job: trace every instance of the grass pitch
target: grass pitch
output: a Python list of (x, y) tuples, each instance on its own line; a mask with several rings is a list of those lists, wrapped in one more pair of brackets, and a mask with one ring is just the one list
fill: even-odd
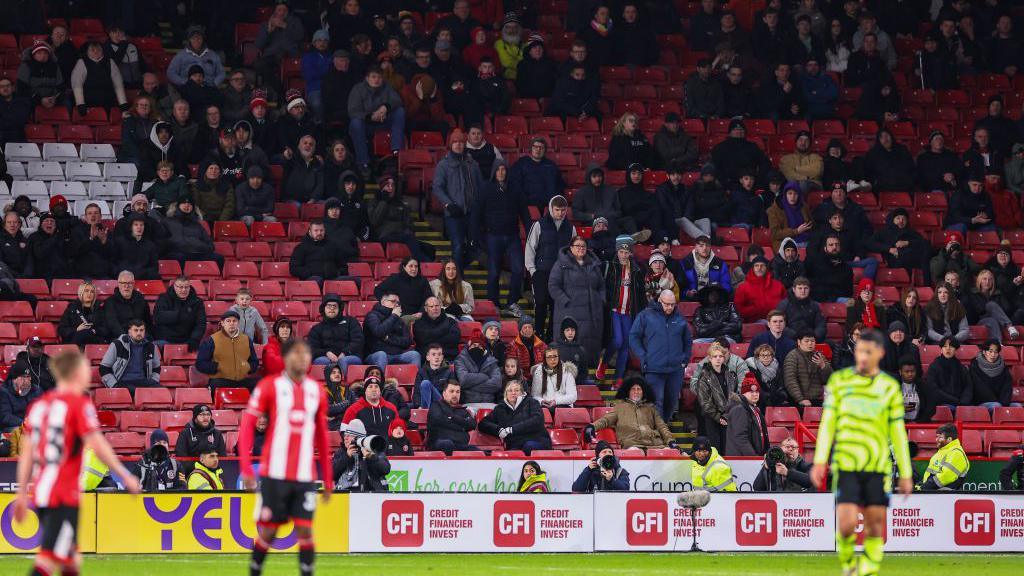
[[(332, 575), (385, 576), (429, 574), (447, 575), (454, 572), (461, 576), (523, 576), (588, 574), (618, 576), (676, 573), (692, 576), (725, 576), (729, 575), (760, 576), (787, 574), (806, 576), (836, 576), (840, 571), (833, 554), (709, 554), (693, 555), (664, 553), (562, 554), (420, 554), (359, 555), (322, 555), (317, 558), (316, 573), (321, 576)], [(89, 576), (180, 576), (187, 574), (247, 575), (248, 571), (245, 555), (86, 555), (83, 573)], [(987, 576), (1020, 575), (1024, 556), (1008, 554), (890, 554), (885, 559), (882, 572), (885, 576), (935, 574), (983, 574)], [(292, 576), (297, 573), (297, 557), (293, 554), (272, 554), (263, 572), (268, 576)], [(29, 556), (0, 556), (0, 575), (23, 575), (28, 573), (32, 562)]]

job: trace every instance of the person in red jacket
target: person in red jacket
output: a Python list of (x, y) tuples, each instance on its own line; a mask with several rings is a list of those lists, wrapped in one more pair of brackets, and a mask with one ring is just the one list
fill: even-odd
[(342, 420), (343, 424), (348, 424), (355, 419), (361, 420), (365, 427), (366, 435), (377, 435), (385, 439), (389, 438), (389, 431), (392, 422), (399, 418), (397, 406), (382, 398), (383, 389), (380, 379), (374, 375), (364, 378), (363, 385), (363, 396), (347, 409)]
[(271, 334), (262, 352), (262, 362), (264, 376), (269, 376), (279, 374), (284, 370), (284, 362), (281, 353), (281, 345), (292, 338), (293, 328), (291, 320), (282, 316), (273, 325)]
[(735, 307), (745, 323), (752, 323), (764, 320), (769, 312), (776, 308), (779, 302), (786, 297), (786, 290), (782, 283), (775, 279), (769, 270), (767, 260), (762, 257), (757, 257), (753, 261), (744, 281), (736, 288), (734, 300)]

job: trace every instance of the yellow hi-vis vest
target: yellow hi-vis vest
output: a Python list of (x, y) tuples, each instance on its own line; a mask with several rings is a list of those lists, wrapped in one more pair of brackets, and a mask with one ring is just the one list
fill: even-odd
[(109, 467), (101, 461), (91, 449), (86, 449), (83, 455), (83, 462), (80, 480), (80, 485), (83, 492), (95, 491), (104, 478), (109, 474)]
[(938, 450), (929, 461), (928, 467), (923, 478), (923, 482), (934, 476), (936, 484), (941, 488), (946, 488), (955, 483), (966, 476), (970, 467), (970, 462), (962, 447), (959, 439), (955, 439)]
[(187, 486), (188, 490), (207, 490), (220, 491), (224, 489), (223, 481), (221, 476), (223, 469), (219, 468), (214, 471), (204, 466), (200, 463), (196, 462), (193, 470), (188, 478)]
[(706, 465), (702, 466), (695, 460), (691, 460), (691, 482), (694, 489), (703, 489), (713, 492), (737, 492), (737, 487), (734, 481), (731, 468), (727, 462), (719, 456), (716, 448), (712, 447), (710, 456)]

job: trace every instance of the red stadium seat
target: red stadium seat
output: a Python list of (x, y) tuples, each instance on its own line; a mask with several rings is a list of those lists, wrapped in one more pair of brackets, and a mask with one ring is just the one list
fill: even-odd
[(214, 408), (219, 410), (226, 409), (244, 409), (248, 404), (250, 395), (248, 390), (244, 388), (217, 388), (214, 400)]
[(169, 409), (173, 407), (173, 400), (170, 390), (163, 388), (138, 388), (135, 392), (135, 408), (138, 410), (152, 410)]
[(260, 277), (265, 280), (280, 280), (292, 278), (289, 268), (289, 262), (262, 262), (260, 266)]
[(29, 302), (25, 301), (4, 301), (0, 303), (0, 318), (10, 322), (31, 322), (35, 320), (35, 315)]
[(1007, 423), (1020, 424), (1024, 423), (1024, 408), (1020, 407), (998, 407), (993, 411), (992, 420), (994, 424), (1000, 424)]
[(203, 279), (201, 280), (218, 279), (221, 277), (221, 272), (216, 262), (212, 261), (186, 261), (183, 271), (185, 275), (191, 279)]
[(576, 389), (577, 393), (577, 400), (575, 405), (586, 408), (603, 406), (604, 402), (603, 398), (598, 387), (594, 385), (577, 385)]
[(186, 344), (167, 344), (163, 347), (162, 354), (162, 360), (163, 364), (183, 366), (189, 366), (194, 364), (196, 359), (196, 352), (189, 352)]
[(226, 241), (237, 240), (250, 240), (249, 231), (244, 222), (238, 221), (216, 221), (213, 227), (213, 239), (217, 241), (228, 240)]
[(208, 406), (213, 404), (209, 389), (205, 388), (180, 388), (175, 391), (174, 398), (174, 408), (178, 410), (191, 410), (194, 406), (202, 404)]
[(496, 437), (474, 430), (469, 432), (469, 444), (485, 450), (503, 449), (504, 446), (501, 440)]
[(287, 238), (286, 230), (283, 224), (279, 222), (254, 222), (252, 226), (252, 236), (254, 240), (261, 240), (268, 241), (283, 240)]
[(585, 408), (575, 408), (557, 407), (554, 413), (554, 426), (558, 428), (565, 428), (582, 429), (591, 424), (590, 412)]
[(160, 427), (160, 414), (156, 412), (138, 411), (121, 411), (119, 429), (123, 432), (134, 432), (143, 433)]
[(163, 365), (160, 370), (160, 385), (169, 388), (177, 388), (186, 386), (188, 382), (187, 377), (187, 372), (182, 366)]
[(233, 432), (238, 430), (240, 423), (239, 414), (233, 410), (212, 410), (212, 418), (217, 428), (223, 431)]
[(94, 391), (94, 401), (97, 407), (102, 409), (119, 410), (131, 409), (133, 405), (132, 397), (128, 390), (124, 388), (100, 388)]
[[(255, 262), (242, 260), (244, 261), (229, 261), (225, 262), (224, 271), (223, 275), (225, 279), (234, 279), (245, 280), (256, 279), (260, 277), (258, 265)], [(213, 285), (211, 282), (211, 293), (213, 290)]]
[(568, 450), (580, 447), (580, 438), (576, 430), (570, 429), (551, 429), (549, 433), (553, 449)]
[(18, 334), (20, 342), (25, 342), (30, 338), (35, 337), (39, 337), (43, 343), (57, 343), (58, 339), (55, 326), (51, 323), (47, 322), (42, 323), (24, 322), (19, 325)]
[(185, 427), (192, 419), (192, 413), (189, 411), (164, 411), (160, 413), (160, 428), (168, 432), (175, 431), (179, 431)]
[(797, 422), (801, 420), (800, 415), (797, 409), (793, 407), (769, 407), (767, 411), (765, 419), (768, 426), (773, 426), (792, 427)]
[(284, 284), (284, 293), (286, 298), (295, 300), (306, 301), (319, 301), (321, 298), (320, 286), (314, 281), (287, 280)]
[(125, 454), (138, 455), (144, 448), (144, 435), (133, 432), (114, 432), (104, 434), (105, 438), (116, 454)]
[(412, 365), (389, 364), (385, 368), (385, 380), (394, 378), (400, 385), (406, 386), (410, 386), (414, 384), (416, 380), (417, 370), (416, 366)]
[(955, 413), (955, 420), (961, 422), (979, 422), (986, 423), (990, 422), (990, 416), (987, 408), (980, 406), (959, 406)]

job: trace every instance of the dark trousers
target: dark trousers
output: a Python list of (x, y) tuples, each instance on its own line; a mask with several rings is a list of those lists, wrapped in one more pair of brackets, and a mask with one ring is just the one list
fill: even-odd
[(721, 454), (724, 450), (724, 445), (726, 434), (726, 427), (721, 425), (718, 419), (705, 415), (703, 416), (704, 426), (704, 433), (713, 447), (715, 447)]
[(390, 242), (399, 242), (404, 244), (409, 248), (411, 256), (420, 262), (433, 261), (435, 256), (427, 254), (424, 250), (422, 245), (412, 232), (406, 232), (404, 233), (397, 233), (381, 236), (378, 240), (385, 243)]
[(518, 236), (508, 236), (488, 235), (486, 240), (487, 258), (487, 298), (500, 307), (499, 283), (503, 260), (506, 255), (509, 263), (510, 276), (508, 299), (506, 305), (517, 303), (521, 296), (524, 270), (524, 256), (522, 246)]
[(532, 276), (532, 284), (535, 303), (535, 331), (541, 339), (546, 341), (550, 340), (550, 335), (545, 332), (548, 322), (548, 317), (551, 305), (551, 301), (548, 286), (550, 271), (537, 270)]
[(465, 443), (458, 443), (450, 439), (443, 438), (431, 443), (430, 449), (444, 452), (446, 456), (451, 456), (453, 451), (479, 451), (478, 447)]
[(0, 283), (0, 301), (25, 301), (29, 302), (32, 308), (35, 309), (37, 302), (37, 298), (32, 295), (23, 293), (15, 289), (10, 288)]
[(251, 392), (258, 381), (258, 377), (251, 377), (240, 380), (233, 380), (222, 378), (213, 378), (209, 379), (208, 384), (211, 390), (211, 394), (215, 395), (217, 388), (246, 388)]

